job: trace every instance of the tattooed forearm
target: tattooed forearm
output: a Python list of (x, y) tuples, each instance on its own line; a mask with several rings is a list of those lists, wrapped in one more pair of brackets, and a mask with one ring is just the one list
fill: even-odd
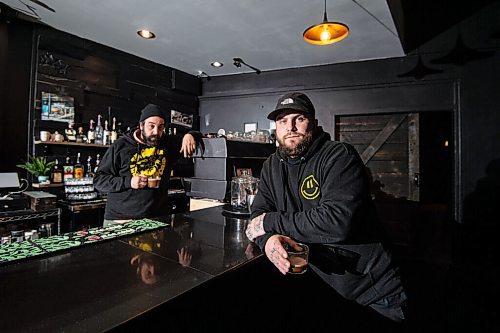
[(265, 234), (263, 226), (263, 222), (265, 214), (265, 213), (258, 216), (251, 220), (251, 221), (248, 225), (246, 230), (246, 234), (247, 238), (251, 241), (253, 241), (258, 237)]
[(254, 223), (254, 228), (256, 232), (264, 231), (263, 230), (263, 222), (265, 213), (255, 218), (256, 220), (255, 225)]

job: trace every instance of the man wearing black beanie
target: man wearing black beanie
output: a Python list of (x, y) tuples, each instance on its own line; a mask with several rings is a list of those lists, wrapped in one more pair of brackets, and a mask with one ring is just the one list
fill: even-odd
[(141, 110), (138, 128), (117, 140), (105, 153), (97, 170), (94, 180), (95, 189), (108, 194), (104, 217), (106, 224), (124, 222), (134, 219), (149, 217), (158, 217), (166, 214), (169, 178), (172, 167), (181, 157), (189, 157), (195, 152), (197, 143), (201, 141), (201, 133), (192, 131), (186, 134), (181, 138), (174, 135), (164, 135), (166, 117), (164, 111), (157, 105), (149, 104)]

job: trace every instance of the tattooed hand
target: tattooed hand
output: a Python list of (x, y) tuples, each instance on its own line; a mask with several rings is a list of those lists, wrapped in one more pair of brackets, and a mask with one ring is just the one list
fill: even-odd
[(248, 225), (246, 230), (246, 234), (247, 238), (251, 241), (253, 241), (258, 237), (264, 235), (265, 233), (263, 226), (263, 222), (265, 214), (265, 213), (262, 214), (252, 219), (250, 223)]
[(288, 260), (288, 255), (282, 244), (287, 243), (293, 246), (297, 243), (294, 240), (286, 236), (280, 235), (273, 235), (267, 241), (264, 249), (267, 257), (279, 270), (282, 274), (286, 274), (290, 267), (290, 263)]

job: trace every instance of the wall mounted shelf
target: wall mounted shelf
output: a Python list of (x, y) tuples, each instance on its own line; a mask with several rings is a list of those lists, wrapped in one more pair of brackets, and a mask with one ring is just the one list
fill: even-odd
[(85, 143), (65, 142), (64, 142), (42, 141), (38, 140), (34, 142), (37, 145), (50, 145), (69, 146), (89, 147), (107, 148), (111, 146), (109, 145), (91, 144)]
[(51, 183), (47, 184), (33, 183), (32, 186), (34, 188), (54, 188), (63, 187), (64, 185), (64, 183)]

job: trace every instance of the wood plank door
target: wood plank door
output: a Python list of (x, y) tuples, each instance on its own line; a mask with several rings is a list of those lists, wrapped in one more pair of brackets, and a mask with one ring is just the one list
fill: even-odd
[(336, 140), (351, 143), (360, 155), (372, 178), (372, 195), (376, 200), (393, 199), (399, 199), (419, 202), (419, 113), (403, 113), (401, 114), (365, 115), (345, 116), (337, 116), (336, 121)]
[(419, 175), (419, 113), (399, 113), (397, 114), (353, 115), (339, 116), (335, 119), (336, 128), (335, 132), (337, 140), (349, 143), (356, 149), (364, 163), (371, 178), (371, 194), (377, 209), (381, 222), (398, 251), (402, 253), (407, 253), (411, 245), (411, 231), (412, 219), (416, 212), (420, 195), (418, 183)]
[(399, 253), (404, 256), (409, 255), (436, 261), (449, 261), (451, 257), (450, 206), (452, 195), (453, 172), (452, 113), (445, 111), (436, 112), (359, 115), (344, 115), (335, 117), (335, 139), (352, 144), (360, 155), (372, 178), (371, 194), (383, 225)]

